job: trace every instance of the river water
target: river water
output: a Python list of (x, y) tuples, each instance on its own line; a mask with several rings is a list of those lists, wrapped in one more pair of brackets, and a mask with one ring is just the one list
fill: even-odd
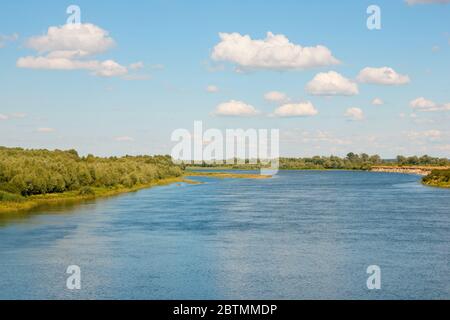
[[(60, 206), (44, 209), (25, 215), (0, 216), (0, 299), (420, 299), (450, 299), (450, 190), (421, 186), (419, 176), (399, 174), (337, 171), (285, 171), (268, 180), (195, 178), (204, 184), (174, 184), (72, 206)], [(69, 290), (66, 286), (66, 270), (69, 265), (79, 266), (81, 271), (81, 290)], [(366, 269), (369, 265), (379, 266), (381, 271), (381, 290), (368, 290)]]

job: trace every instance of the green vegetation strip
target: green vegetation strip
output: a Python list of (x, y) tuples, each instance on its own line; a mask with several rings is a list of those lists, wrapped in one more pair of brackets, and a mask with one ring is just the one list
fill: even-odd
[(170, 156), (138, 156), (114, 157), (104, 158), (91, 155), (81, 158), (75, 150), (64, 151), (32, 150), (26, 150), (18, 148), (8, 148), (0, 147), (0, 212), (11, 212), (31, 209), (47, 204), (84, 200), (114, 195), (125, 192), (129, 192), (161, 184), (183, 181), (183, 171), (181, 167), (173, 163)]
[(446, 169), (448, 170), (434, 170), (422, 180), (424, 184), (429, 186), (446, 188), (450, 188), (450, 169)]
[(82, 202), (82, 201), (91, 200), (98, 198), (103, 198), (118, 195), (124, 193), (134, 192), (142, 189), (182, 182), (187, 183), (195, 183), (194, 181), (188, 180), (181, 177), (175, 178), (168, 178), (147, 184), (138, 185), (131, 187), (117, 186), (109, 188), (103, 187), (97, 187), (89, 188), (89, 192), (77, 191), (70, 191), (62, 193), (35, 195), (27, 197), (19, 196), (0, 191), (0, 213), (7, 213), (32, 210), (44, 206), (58, 204)]

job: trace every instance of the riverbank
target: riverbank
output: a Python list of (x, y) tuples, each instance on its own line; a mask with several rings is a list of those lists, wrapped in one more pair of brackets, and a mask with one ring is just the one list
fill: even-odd
[(377, 172), (388, 172), (393, 173), (414, 174), (424, 176), (426, 176), (432, 173), (433, 171), (438, 170), (446, 170), (450, 169), (449, 167), (424, 166), (373, 166), (370, 171)]
[(168, 185), (174, 183), (195, 183), (194, 181), (186, 179), (183, 175), (182, 177), (170, 178), (162, 179), (158, 181), (147, 184), (137, 185), (130, 188), (119, 186), (111, 188), (100, 187), (102, 188), (91, 187), (87, 190), (85, 189), (60, 193), (56, 193), (41, 195), (37, 195), (26, 197), (21, 197), (17, 196), (14, 201), (0, 201), (0, 214), (27, 211), (48, 205), (69, 203), (73, 203), (100, 198), (104, 198), (114, 196), (125, 193), (135, 192), (144, 189), (159, 186)]
[(399, 173), (406, 174), (414, 174), (422, 176), (422, 184), (432, 187), (445, 188), (450, 188), (450, 167), (444, 166), (437, 167), (435, 166), (374, 166), (370, 171), (377, 172)]
[(444, 188), (450, 188), (450, 169), (445, 169), (447, 170), (435, 170), (433, 171), (428, 175), (422, 179), (423, 184), (427, 185), (428, 186)]

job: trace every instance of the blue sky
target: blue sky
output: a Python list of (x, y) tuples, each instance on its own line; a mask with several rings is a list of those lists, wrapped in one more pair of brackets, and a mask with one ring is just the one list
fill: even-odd
[[(206, 128), (279, 128), (281, 132), (281, 154), (286, 156), (343, 155), (350, 151), (357, 152), (378, 153), (384, 157), (393, 157), (399, 154), (425, 154), (450, 157), (450, 4), (409, 4), (402, 0), (376, 1), (173, 1), (43, 1), (18, 1), (2, 4), (0, 17), (0, 145), (33, 148), (65, 149), (74, 148), (85, 154), (109, 155), (170, 153), (173, 144), (170, 140), (171, 132), (179, 128), (192, 129), (194, 120), (202, 120)], [(53, 42), (48, 42), (48, 27), (63, 28), (67, 18), (66, 9), (71, 3), (81, 7), (81, 24), (90, 24), (100, 36), (92, 41), (113, 41), (114, 45), (89, 43), (88, 55), (64, 60), (71, 68), (54, 67), (55, 60), (48, 61), (52, 66), (42, 67), (38, 58), (50, 59), (61, 49), (62, 29), (55, 30), (61, 37)], [(324, 46), (340, 64), (323, 61), (313, 66), (307, 61), (300, 67), (292, 60), (295, 55), (288, 50), (279, 58), (279, 49), (273, 49), (273, 55), (248, 57), (248, 53), (267, 37), (268, 32), (285, 37), (294, 48)], [(313, 94), (304, 88), (321, 72), (329, 81), (331, 70), (339, 75), (337, 91), (330, 94), (324, 81), (315, 82), (321, 92)], [(373, 3), (381, 8), (381, 30), (368, 30), (366, 8)], [(237, 46), (220, 38), (219, 33), (248, 35), (250, 40)], [(393, 82), (389, 83), (375, 76), (386, 67), (395, 72)], [(287, 98), (269, 102), (263, 95), (273, 91), (283, 93)], [(117, 64), (107, 75), (101, 63), (108, 59)], [(235, 116), (225, 116), (216, 110), (221, 103)], [(304, 112), (308, 101), (316, 113)], [(347, 91), (349, 84), (357, 87), (357, 93)], [(235, 111), (237, 102), (242, 106), (244, 113)], [(371, 67), (370, 74), (359, 74), (363, 69)], [(218, 92), (208, 92), (207, 86), (215, 86)], [(377, 98), (384, 103), (377, 105), (372, 102)], [(258, 110), (254, 115), (245, 111)], [(295, 65), (287, 68), (283, 63)], [(41, 37), (37, 42), (29, 41)]]

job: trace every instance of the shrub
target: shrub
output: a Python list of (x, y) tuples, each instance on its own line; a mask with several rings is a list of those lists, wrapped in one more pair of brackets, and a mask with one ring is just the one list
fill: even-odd
[(91, 196), (95, 195), (95, 191), (90, 187), (85, 187), (87, 186), (83, 187), (82, 187), (79, 192), (79, 195), (86, 196)]

